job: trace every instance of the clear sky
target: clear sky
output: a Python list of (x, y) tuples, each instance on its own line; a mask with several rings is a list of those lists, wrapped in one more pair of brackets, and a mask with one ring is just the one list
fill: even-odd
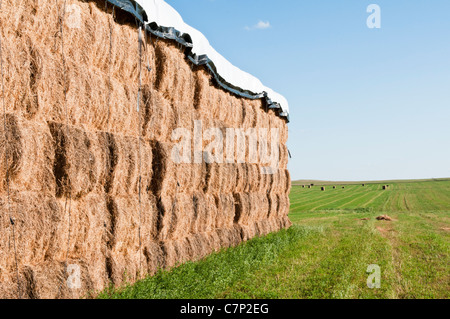
[[(165, 0), (181, 13), (187, 23), (203, 32), (216, 50), (238, 67), (258, 77), (266, 85), (286, 96), (290, 104), (289, 145), (292, 156), (289, 167), (293, 179), (352, 180), (371, 180), (450, 177), (450, 0), (421, 1), (405, 0), (276, 0)], [(366, 11), (368, 5), (374, 3), (381, 7), (381, 29), (369, 29), (365, 23), (369, 15)]]

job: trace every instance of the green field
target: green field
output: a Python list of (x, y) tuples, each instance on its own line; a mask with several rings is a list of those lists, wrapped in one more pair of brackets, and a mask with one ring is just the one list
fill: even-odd
[[(382, 191), (382, 184), (366, 184), (365, 188), (360, 183), (346, 184), (344, 190), (342, 183), (336, 183), (338, 189), (332, 189), (333, 183), (328, 182), (324, 192), (317, 185), (311, 189), (293, 186), (291, 194), (291, 210), (290, 217), (294, 225), (291, 229), (253, 240), (236, 248), (229, 249), (213, 255), (199, 262), (183, 265), (169, 272), (164, 272), (133, 285), (119, 290), (108, 290), (101, 294), (101, 298), (330, 298), (450, 298), (450, 180), (429, 181), (387, 182), (391, 188)], [(381, 289), (371, 289), (367, 288), (367, 267), (373, 263), (381, 268)], [(375, 218), (387, 214), (393, 221), (379, 221)]]

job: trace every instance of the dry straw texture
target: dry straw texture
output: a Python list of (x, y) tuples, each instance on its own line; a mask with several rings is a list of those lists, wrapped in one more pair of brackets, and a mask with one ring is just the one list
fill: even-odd
[[(115, 20), (104, 2), (68, 0), (62, 34), (59, 27), (64, 2), (37, 0), (3, 0), (0, 15), (0, 32), (4, 70), (5, 111), (0, 130), (0, 298), (76, 298), (93, 296), (111, 283), (118, 286), (137, 280), (162, 268), (169, 268), (189, 260), (197, 260), (224, 247), (235, 246), (258, 235), (264, 235), (291, 226), (288, 218), (290, 178), (287, 168), (287, 124), (259, 100), (249, 100), (237, 97), (217, 87), (206, 70), (192, 65), (184, 57), (184, 53), (173, 42), (145, 37), (142, 53), (142, 85), (139, 96), (139, 113), (137, 109), (139, 82), (139, 53), (137, 28), (134, 19), (117, 9)], [(171, 135), (175, 128), (183, 127), (193, 132), (195, 120), (201, 120), (205, 129), (217, 127), (225, 134), (227, 128), (263, 128), (280, 130), (280, 166), (275, 175), (262, 175), (262, 163), (176, 164), (170, 158), (174, 146)], [(70, 289), (67, 284), (69, 264), (80, 268), (81, 289)], [(249, 151), (241, 148), (248, 162)]]

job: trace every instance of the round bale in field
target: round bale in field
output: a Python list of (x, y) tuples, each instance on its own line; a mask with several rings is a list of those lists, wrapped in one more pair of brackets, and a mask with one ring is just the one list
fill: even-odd
[(345, 186), (343, 186), (342, 189), (345, 189)]
[(325, 191), (326, 190), (325, 187), (321, 187), (321, 191)]
[(384, 185), (383, 185), (382, 189), (385, 190), (387, 190), (388, 186)]
[(336, 189), (336, 186), (333, 186), (333, 189)]

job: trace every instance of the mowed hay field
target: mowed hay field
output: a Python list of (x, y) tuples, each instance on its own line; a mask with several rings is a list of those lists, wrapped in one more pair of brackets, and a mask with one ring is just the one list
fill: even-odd
[[(186, 264), (168, 272), (162, 272), (135, 285), (118, 290), (105, 291), (100, 297), (105, 298), (296, 298), (390, 298), (395, 299), (418, 298), (450, 298), (450, 180), (394, 182), (384, 184), (334, 184), (327, 184), (323, 192), (319, 184), (309, 189), (294, 185), (291, 192), (291, 205), (290, 218), (294, 225), (291, 229), (250, 241), (238, 247), (229, 249), (213, 255), (199, 262)], [(367, 267), (373, 263), (381, 268), (381, 289), (371, 289), (367, 288)], [(378, 221), (376, 217), (387, 214), (393, 221)], [(381, 188), (386, 184), (390, 186), (386, 191)]]

